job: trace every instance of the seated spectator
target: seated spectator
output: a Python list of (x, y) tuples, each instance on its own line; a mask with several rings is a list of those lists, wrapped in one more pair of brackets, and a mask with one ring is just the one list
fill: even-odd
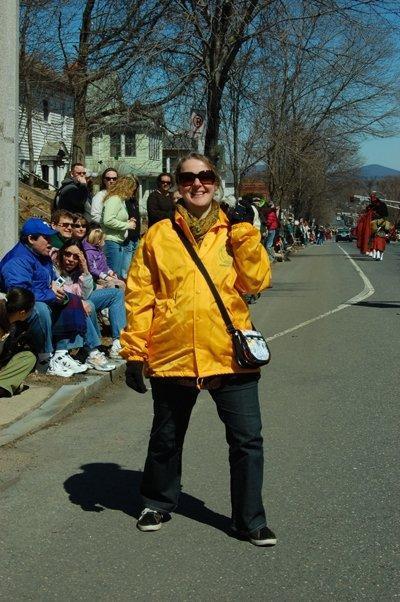
[(121, 330), (125, 327), (126, 321), (126, 315), (124, 301), (124, 291), (118, 288), (102, 289), (96, 288), (94, 291), (94, 284), (92, 276), (89, 271), (82, 244), (80, 241), (73, 239), (66, 243), (59, 252), (58, 263), (58, 268), (62, 277), (65, 278), (64, 289), (78, 295), (85, 301), (90, 301), (96, 311), (100, 311), (104, 309), (108, 308), (109, 312), (109, 319), (113, 341), (110, 353), (111, 357), (119, 358), (119, 352), (121, 348), (119, 339)]
[(93, 221), (100, 223), (102, 216), (104, 204), (103, 203), (106, 195), (111, 186), (117, 181), (118, 177), (118, 172), (113, 168), (108, 168), (102, 172), (101, 179), (100, 190), (94, 196), (92, 200), (91, 207), (91, 217)]
[(87, 236), (82, 242), (83, 249), (86, 257), (89, 271), (99, 288), (121, 288), (125, 291), (125, 283), (117, 277), (116, 273), (107, 265), (107, 261), (103, 249), (105, 242), (105, 235), (101, 228), (100, 223), (92, 222), (87, 230)]
[[(53, 248), (57, 250), (60, 249), (67, 240), (71, 239), (74, 220), (74, 215), (70, 212), (62, 209), (52, 212), (51, 221), (51, 227), (56, 231), (51, 240)], [(50, 255), (53, 257), (53, 253)]]
[(89, 224), (84, 215), (80, 214), (73, 214), (72, 237), (76, 239), (82, 240), (85, 238), (87, 230)]
[(0, 300), (0, 398), (9, 397), (21, 392), (23, 381), (36, 365), (36, 356), (30, 351), (25, 336), (28, 328), (24, 324), (32, 312), (35, 302), (35, 297), (31, 291), (16, 287), (9, 290), (5, 299)]
[(92, 326), (86, 318), (81, 300), (77, 296), (67, 294), (56, 280), (56, 276), (50, 256), (52, 239), (56, 233), (46, 222), (38, 218), (29, 218), (23, 225), (19, 241), (4, 257), (0, 263), (0, 290), (7, 291), (14, 287), (20, 287), (32, 292), (35, 298), (35, 305), (31, 316), (28, 320), (38, 358), (37, 368), (51, 375), (69, 377), (76, 373), (86, 372), (88, 366), (73, 359), (68, 353), (68, 349), (81, 347), (83, 343), (82, 335)]

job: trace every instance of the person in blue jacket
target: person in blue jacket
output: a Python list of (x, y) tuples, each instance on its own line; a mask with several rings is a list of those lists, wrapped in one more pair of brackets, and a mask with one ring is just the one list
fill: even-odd
[[(64, 291), (61, 284), (57, 279), (50, 256), (51, 247), (51, 238), (57, 232), (50, 227), (48, 223), (39, 218), (29, 218), (24, 224), (21, 231), (19, 241), (3, 258), (0, 262), (0, 289), (5, 292), (14, 287), (20, 287), (32, 291), (35, 297), (35, 306), (29, 321), (32, 334), (37, 346), (38, 360), (38, 367), (46, 370), (47, 374), (68, 377), (76, 373), (85, 372), (89, 367), (72, 358), (68, 353), (68, 349), (83, 346), (83, 340), (81, 335), (65, 338), (58, 338), (54, 350), (52, 329), (54, 320), (60, 316), (60, 311), (69, 304), (71, 298)], [(91, 328), (91, 320), (85, 318), (86, 340), (92, 336), (98, 339), (96, 331)], [(98, 343), (96, 339), (91, 346), (96, 347)], [(76, 302), (81, 304), (80, 299)]]

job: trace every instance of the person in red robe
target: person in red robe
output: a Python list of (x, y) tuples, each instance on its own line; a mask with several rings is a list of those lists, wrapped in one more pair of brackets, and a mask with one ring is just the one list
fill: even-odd
[[(373, 221), (378, 219), (387, 218), (388, 214), (388, 209), (386, 204), (378, 197), (377, 193), (373, 191), (370, 195), (370, 204), (366, 207), (364, 212), (360, 216), (356, 228), (357, 246), (362, 254), (372, 255), (376, 259), (376, 248), (374, 254), (374, 242), (376, 237), (371, 225)], [(375, 243), (379, 246), (383, 244), (379, 241)]]

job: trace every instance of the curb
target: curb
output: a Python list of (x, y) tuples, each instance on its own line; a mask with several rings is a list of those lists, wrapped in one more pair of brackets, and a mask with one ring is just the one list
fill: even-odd
[(84, 381), (75, 384), (62, 386), (38, 408), (29, 413), (19, 420), (11, 424), (0, 432), (0, 447), (11, 444), (28, 435), (37, 432), (43, 428), (54, 424), (72, 414), (85, 404), (88, 399), (96, 394), (122, 375), (125, 369), (125, 362), (122, 362), (111, 372), (87, 376)]

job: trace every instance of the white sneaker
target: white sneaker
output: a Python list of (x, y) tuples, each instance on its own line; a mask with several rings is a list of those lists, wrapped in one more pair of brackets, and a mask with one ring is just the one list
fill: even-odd
[(120, 355), (120, 352), (122, 348), (119, 339), (115, 339), (113, 342), (109, 352), (110, 357), (116, 359), (122, 359)]
[(65, 355), (57, 355), (59, 356), (54, 356), (50, 359), (49, 366), (46, 373), (47, 375), (64, 377), (67, 378), (73, 376), (74, 372), (69, 368), (65, 362)]
[(111, 371), (116, 368), (115, 364), (109, 362), (105, 354), (96, 349), (90, 353), (86, 361), (87, 364), (92, 368), (99, 371)]
[(71, 355), (67, 352), (66, 352), (61, 355), (56, 354), (56, 357), (62, 357), (64, 362), (64, 365), (71, 370), (72, 370), (73, 374), (82, 374), (83, 372), (87, 372), (89, 368), (86, 364), (82, 364), (79, 360), (77, 360), (70, 356)]

